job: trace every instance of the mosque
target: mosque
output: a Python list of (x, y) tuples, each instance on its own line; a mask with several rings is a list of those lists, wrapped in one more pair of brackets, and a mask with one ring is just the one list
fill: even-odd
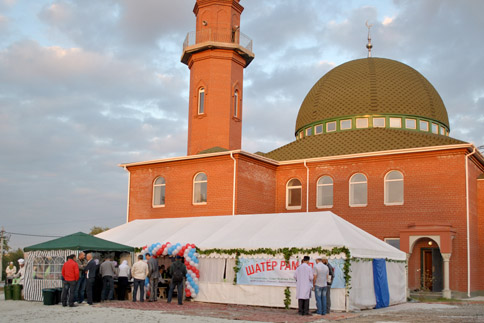
[(241, 150), (243, 111), (243, 70), (253, 61), (252, 41), (240, 31), (240, 16), (243, 10), (238, 0), (197, 0), (193, 11), (196, 17), (196, 31), (188, 34), (183, 45), (182, 62), (188, 66), (190, 73), (187, 156), (121, 164), (129, 173), (128, 220), (202, 216), (330, 211), (408, 254), (408, 288), (439, 292), (446, 298), (484, 294), (484, 162), (484, 158), (474, 145), (451, 137), (447, 111), (439, 94), (424, 76), (409, 66), (391, 59), (372, 57), (353, 60), (332, 69), (310, 89), (299, 110), (294, 129), (295, 140), (273, 151), (252, 153)]

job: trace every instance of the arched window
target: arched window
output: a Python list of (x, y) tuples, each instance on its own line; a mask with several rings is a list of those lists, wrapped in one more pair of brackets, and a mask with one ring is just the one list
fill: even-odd
[(317, 183), (317, 207), (320, 208), (329, 208), (333, 206), (333, 181), (331, 177), (327, 176), (324, 176), (320, 177)]
[(361, 207), (367, 205), (367, 180), (366, 175), (359, 173), (353, 175), (350, 179), (349, 184), (349, 205), (352, 207)]
[(154, 181), (153, 188), (153, 207), (158, 207), (165, 206), (165, 180), (163, 177), (159, 177)]
[(238, 117), (239, 115), (239, 103), (238, 90), (235, 90), (234, 95), (234, 100), (233, 104), (234, 108), (234, 117)]
[(404, 201), (404, 181), (403, 174), (398, 171), (391, 171), (386, 174), (384, 181), (384, 205), (403, 205)]
[(199, 173), (194, 177), (193, 186), (193, 204), (206, 204), (207, 202), (207, 177), (205, 173)]
[(203, 87), (199, 89), (198, 94), (198, 114), (204, 114), (204, 104), (205, 90)]
[(302, 204), (302, 187), (301, 182), (297, 179), (292, 179), (290, 180), (289, 180), (286, 186), (286, 209), (300, 209)]

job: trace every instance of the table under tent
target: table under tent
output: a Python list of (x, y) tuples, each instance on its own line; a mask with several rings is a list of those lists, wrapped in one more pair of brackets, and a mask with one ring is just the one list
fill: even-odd
[(313, 260), (325, 254), (335, 269), (335, 278), (331, 291), (332, 310), (347, 310), (380, 307), (406, 302), (406, 254), (352, 224), (331, 212), (313, 212), (309, 213), (291, 213), (154, 219), (132, 221), (99, 234), (98, 237), (139, 248), (159, 256), (160, 263), (166, 263), (168, 256), (184, 255), (189, 271), (186, 290), (196, 301), (264, 306), (297, 308), (294, 272), (304, 255), (309, 255)]
[(42, 290), (48, 288), (53, 288), (62, 287), (62, 266), (66, 261), (68, 256), (72, 254), (78, 255), (81, 251), (95, 253), (100, 257), (107, 254), (118, 259), (131, 258), (134, 254), (134, 248), (129, 246), (113, 242), (80, 232), (73, 234), (24, 248), (26, 255), (26, 266), (24, 284), (24, 299), (31, 301), (42, 301)]

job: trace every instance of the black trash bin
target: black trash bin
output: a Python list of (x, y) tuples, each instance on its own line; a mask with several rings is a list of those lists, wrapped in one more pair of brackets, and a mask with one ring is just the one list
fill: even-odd
[(12, 285), (6, 285), (5, 284), (4, 289), (5, 300), (11, 300), (12, 298), (12, 294), (13, 290)]
[(46, 305), (55, 305), (56, 295), (56, 290), (54, 289), (42, 289), (43, 300), (43, 304)]
[(14, 284), (13, 286), (12, 284), (12, 299), (15, 300), (21, 300), (21, 295), (22, 285), (18, 284)]
[(60, 287), (55, 289), (56, 293), (56, 299), (55, 304), (59, 304), (61, 301), (62, 291), (62, 287)]

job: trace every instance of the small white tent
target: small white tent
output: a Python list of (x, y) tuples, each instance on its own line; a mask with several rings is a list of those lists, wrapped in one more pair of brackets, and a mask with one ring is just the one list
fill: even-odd
[[(222, 216), (136, 220), (117, 227), (102, 233), (96, 236), (104, 239), (136, 247), (159, 242), (186, 243), (194, 243), (200, 250), (215, 249), (238, 249), (253, 250), (261, 248), (279, 249), (292, 247), (307, 249), (318, 247), (330, 250), (335, 247), (346, 247), (351, 253), (351, 288), (349, 292), (349, 300), (345, 299), (346, 289), (332, 288), (332, 309), (343, 310), (350, 304), (350, 308), (373, 308), (376, 303), (373, 287), (373, 273), (371, 259), (387, 259), (386, 266), (390, 296), (390, 304), (404, 302), (406, 298), (406, 281), (405, 266), (406, 254), (330, 212), (312, 212), (310, 213), (292, 213)], [(200, 260), (200, 292), (196, 300), (201, 301), (272, 306), (282, 306), (284, 299), (284, 286), (233, 285), (235, 255), (212, 254)], [(281, 258), (284, 256), (251, 255), (252, 258)], [(330, 255), (329, 259), (345, 258), (345, 254)], [(292, 305), (297, 307), (297, 301), (293, 299)], [(295, 290), (290, 294), (295, 295)]]

